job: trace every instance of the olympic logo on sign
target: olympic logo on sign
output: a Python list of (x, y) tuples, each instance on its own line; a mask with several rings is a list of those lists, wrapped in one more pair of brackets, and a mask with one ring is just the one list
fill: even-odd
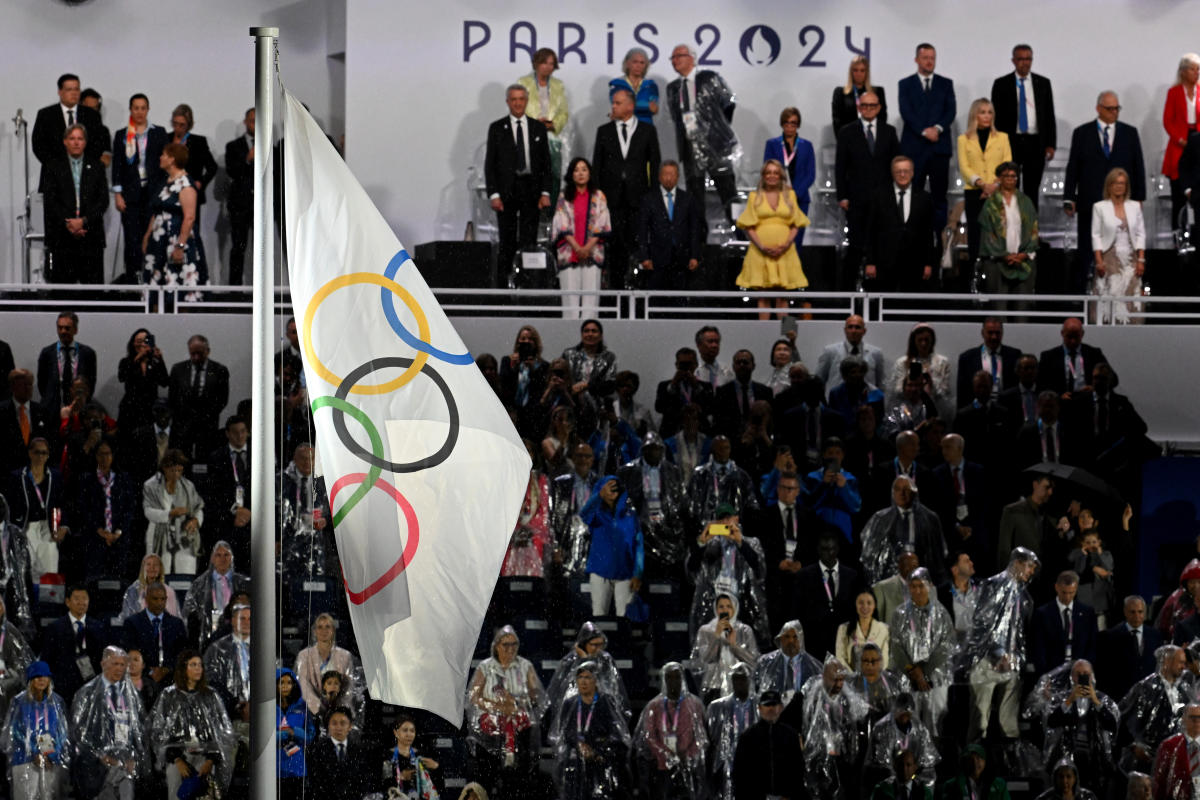
[[(375, 487), (389, 495), (399, 507), (408, 527), (408, 537), (401, 556), (382, 574), (359, 591), (346, 584), (347, 595), (354, 604), (362, 604), (401, 575), (414, 558), (419, 544), (419, 519), (411, 504), (393, 484), (381, 477), (384, 470), (396, 474), (420, 472), (443, 463), (455, 449), (461, 428), (458, 406), (444, 378), (429, 362), (431, 358), (452, 365), (474, 364), (470, 353), (450, 353), (433, 346), (427, 315), (411, 293), (394, 280), (402, 265), (411, 259), (402, 248), (389, 262), (383, 274), (358, 272), (337, 276), (320, 287), (309, 302), (303, 318), (301, 340), (307, 362), (316, 374), (336, 388), (334, 394), (315, 398), (311, 404), (313, 413), (328, 407), (333, 414), (334, 429), (346, 449), (363, 460), (369, 467), (368, 472), (347, 474), (336, 479), (329, 490), (331, 507), (344, 488), (356, 487), (342, 506), (333, 514), (334, 527)], [(375, 285), (380, 287), (380, 299), (388, 324), (403, 342), (417, 351), (415, 358), (392, 356), (369, 359), (340, 377), (324, 363), (315, 351), (311, 334), (317, 312), (335, 291), (357, 285)], [(418, 374), (425, 376), (439, 389), (446, 404), (449, 420), (446, 437), (439, 449), (423, 458), (408, 462), (393, 462), (385, 457), (382, 434), (367, 414), (346, 399), (351, 395), (383, 395), (399, 390), (415, 379)], [(401, 368), (401, 373), (393, 379), (379, 383), (361, 383), (370, 373), (389, 368)], [(417, 332), (415, 336), (400, 320), (393, 300), (400, 298), (416, 322)], [(367, 435), (371, 448), (365, 448), (350, 433), (345, 420), (351, 416)]]

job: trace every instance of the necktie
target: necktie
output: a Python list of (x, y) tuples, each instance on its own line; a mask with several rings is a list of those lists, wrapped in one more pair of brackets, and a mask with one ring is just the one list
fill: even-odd
[(785, 676), (784, 691), (790, 690), (795, 688), (795, 679), (794, 658), (788, 658), (788, 659), (785, 665)]
[(516, 120), (516, 138), (517, 160), (516, 164), (518, 173), (524, 173), (527, 169), (527, 162), (525, 152), (525, 137), (523, 125), (523, 118)]
[(28, 446), (31, 432), (31, 427), (30, 420), (26, 406), (22, 404), (18, 406), (19, 412), (19, 423), (21, 435), (24, 443)]
[(957, 501), (960, 500), (962, 494), (961, 487), (961, 467), (956, 465), (953, 469), (953, 473), (954, 493), (957, 506)]
[(903, 223), (906, 221), (904, 207), (904, 198), (906, 191), (905, 189), (900, 189), (898, 194), (897, 205), (897, 211), (900, 222)]
[(192, 393), (194, 397), (198, 397), (201, 392), (201, 385), (202, 367), (197, 366), (193, 365), (192, 388)]
[(669, 190), (667, 193), (667, 211), (669, 220), (673, 221), (674, 210), (675, 206), (674, 202), (673, 191)]
[(75, 627), (75, 636), (77, 649), (81, 649), (84, 645), (84, 625), (82, 621), (77, 621), (74, 623)]
[(628, 142), (627, 123), (622, 122), (620, 123), (621, 139), (623, 144)]
[(168, 434), (164, 431), (160, 431), (157, 435), (156, 440), (158, 455), (160, 461), (165, 452), (169, 442)]
[(1111, 147), (1110, 130), (1111, 126), (1105, 125), (1103, 132), (1103, 149), (1105, 157), (1108, 158), (1111, 156)]
[(931, 77), (924, 77), (924, 91), (927, 93), (931, 90)]
[(1068, 607), (1063, 609), (1063, 629), (1068, 639), (1070, 638), (1071, 626), (1071, 615), (1070, 608)]
[(874, 155), (875, 151), (876, 140), (873, 131), (873, 123), (868, 123), (866, 131), (866, 138), (869, 154)]
[(155, 617), (152, 621), (152, 633), (156, 641), (161, 635), (161, 617)]
[(860, 347), (857, 343), (851, 347), (851, 354), (855, 356), (860, 355)]
[[(836, 595), (836, 591), (837, 591), (835, 582), (833, 569), (829, 567), (825, 567), (826, 580), (831, 594)], [(830, 604), (832, 605), (832, 600), (830, 600)]]
[(903, 540), (911, 543), (913, 538), (911, 528), (911, 511), (903, 510), (900, 516), (901, 532)]
[(690, 93), (688, 80), (686, 77), (682, 79), (681, 90), (682, 90), (681, 105), (684, 112), (691, 110), (690, 99)]
[(1188, 745), (1189, 761), (1189, 774), (1196, 775), (1200, 770), (1200, 746), (1194, 743), (1189, 741)]
[(1027, 98), (1025, 84), (1026, 78), (1018, 78), (1018, 103), (1019, 107), (1018, 112), (1018, 132), (1024, 134), (1028, 132)]
[(1143, 650), (1142, 633), (1141, 628), (1136, 628), (1132, 630), (1135, 637), (1136, 649), (1139, 656), (1143, 655)]
[(114, 682), (109, 688), (109, 693), (111, 701), (114, 707), (119, 704), (119, 696), (117, 686)]
[(785, 539), (794, 539), (794, 507), (789, 505), (786, 509), (785, 518)]
[(61, 390), (64, 405), (69, 404), (71, 399), (71, 387), (74, 377), (74, 368), (72, 356), (74, 351), (74, 346), (71, 345), (64, 348), (63, 353), (63, 366), (61, 380)]
[(337, 743), (337, 754), (339, 763), (345, 761), (345, 743)]
[(1035, 404), (1033, 391), (1028, 389), (1022, 389), (1024, 416), (1026, 421), (1032, 420), (1035, 416)]
[(246, 480), (247, 470), (245, 456), (245, 451), (243, 450), (237, 452), (235, 456), (237, 465), (238, 477), (238, 482), (243, 485), (248, 481)]
[(1101, 396), (1098, 401), (1098, 418), (1097, 423), (1098, 433), (1102, 435), (1107, 433), (1108, 429), (1108, 400), (1106, 396)]
[(1055, 444), (1054, 426), (1048, 426), (1045, 430), (1045, 434), (1046, 440), (1045, 444), (1046, 452), (1046, 459), (1048, 462), (1057, 463), (1057, 452)]
[(75, 113), (73, 109), (68, 109), (68, 126), (73, 126), (75, 123)]

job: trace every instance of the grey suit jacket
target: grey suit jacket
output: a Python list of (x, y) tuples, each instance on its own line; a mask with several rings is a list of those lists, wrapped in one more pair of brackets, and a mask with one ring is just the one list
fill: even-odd
[[(826, 394), (841, 383), (840, 364), (848, 354), (845, 340), (826, 346), (820, 354), (816, 373), (825, 383)], [(867, 361), (869, 368), (866, 381), (874, 386), (881, 387), (885, 385), (886, 377), (883, 353), (878, 347), (862, 342), (862, 357)]]
[(893, 612), (908, 600), (907, 588), (906, 583), (898, 573), (873, 585), (872, 589), (876, 602), (876, 617), (882, 621), (889, 621)]

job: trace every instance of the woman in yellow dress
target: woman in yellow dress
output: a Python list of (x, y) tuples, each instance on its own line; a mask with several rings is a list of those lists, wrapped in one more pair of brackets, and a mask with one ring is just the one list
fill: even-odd
[[(809, 286), (794, 241), (800, 228), (807, 226), (810, 221), (800, 208), (795, 194), (788, 184), (784, 167), (778, 160), (769, 159), (763, 165), (757, 190), (750, 193), (746, 208), (739, 217), (736, 224), (747, 232), (751, 242), (744, 259), (742, 269), (736, 280), (737, 286), (750, 289), (799, 289)], [(760, 299), (757, 307), (767, 310), (772, 305), (769, 299)], [(787, 299), (777, 299), (774, 306), (781, 309), (787, 307)], [(769, 314), (762, 313), (759, 319), (769, 319)]]

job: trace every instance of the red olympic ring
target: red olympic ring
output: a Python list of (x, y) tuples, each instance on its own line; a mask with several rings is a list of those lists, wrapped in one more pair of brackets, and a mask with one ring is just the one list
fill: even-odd
[[(359, 592), (353, 591), (346, 583), (343, 573), (343, 581), (350, 601), (357, 605), (361, 605), (397, 578), (411, 562), (417, 548), (419, 539), (419, 526), (417, 516), (414, 509), (404, 496), (390, 483), (380, 477), (375, 481), (375, 486), (382, 489), (394, 499), (404, 514), (409, 534), (404, 550), (397, 561), (382, 575)], [(367, 473), (356, 473), (346, 475), (336, 481), (330, 489), (329, 501), (331, 508), (339, 491), (344, 487), (362, 483), (367, 477)]]

